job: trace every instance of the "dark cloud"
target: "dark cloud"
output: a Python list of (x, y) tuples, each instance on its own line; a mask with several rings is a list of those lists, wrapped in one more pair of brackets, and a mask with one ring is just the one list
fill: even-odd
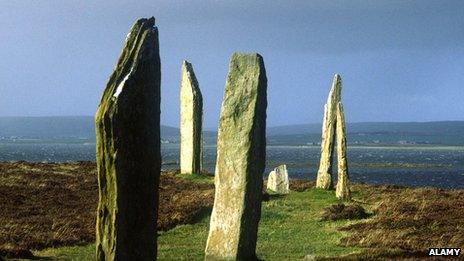
[(138, 17), (155, 16), (160, 30), (162, 69), (162, 119), (165, 124), (178, 125), (178, 93), (181, 61), (186, 58), (192, 62), (205, 97), (205, 123), (213, 127), (217, 122), (229, 57), (233, 51), (256, 51), (264, 55), (269, 81), (269, 121), (270, 125), (320, 121), (324, 102), (334, 72), (341, 73), (345, 83), (344, 92), (345, 109), (348, 121), (394, 121), (464, 119), (464, 105), (455, 98), (464, 96), (461, 84), (464, 80), (464, 15), (464, 1), (432, 1), (428, 0), (406, 1), (199, 1), (60, 1), (1, 1), (0, 6), (0, 93), (0, 115), (92, 115), (119, 52), (124, 38), (130, 26)]

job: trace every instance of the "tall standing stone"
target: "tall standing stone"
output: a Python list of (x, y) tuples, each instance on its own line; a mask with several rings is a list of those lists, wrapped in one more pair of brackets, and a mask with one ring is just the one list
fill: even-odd
[(327, 189), (333, 188), (332, 177), (333, 152), (335, 140), (336, 112), (337, 105), (340, 100), (341, 92), (341, 78), (337, 73), (334, 77), (331, 89), (328, 97), (327, 102), (324, 107), (324, 116), (322, 130), (321, 155), (319, 169), (317, 174), (316, 187), (320, 188)]
[(321, 149), (321, 155), (320, 164), (317, 176), (316, 187), (325, 189), (329, 189), (333, 187), (332, 180), (332, 174), (333, 154), (336, 139), (337, 144), (338, 180), (337, 178), (336, 194), (337, 198), (345, 200), (350, 198), (350, 193), (348, 183), (348, 166), (346, 154), (347, 147), (346, 144), (346, 135), (344, 113), (342, 103), (340, 102), (341, 96), (341, 76), (335, 74), (331, 90), (326, 104), (324, 108), (324, 114)]
[(285, 164), (279, 166), (272, 171), (270, 173), (268, 177), (267, 188), (269, 190), (271, 190), (279, 194), (287, 194), (290, 192), (289, 187), (289, 179), (287, 169)]
[(181, 72), (180, 105), (180, 168), (182, 174), (201, 173), (202, 157), (202, 113), (203, 103), (202, 96), (192, 65), (186, 61), (183, 61)]
[(155, 18), (141, 19), (134, 24), (126, 38), (123, 50), (105, 89), (95, 116), (96, 132), (96, 154), (98, 174), (99, 199), (97, 212), (96, 233), (96, 260), (155, 260), (157, 252), (156, 229), (158, 201), (158, 189), (161, 159), (160, 154), (160, 65), (158, 31), (155, 25)]
[(218, 132), (217, 155), (215, 178), (215, 200), (210, 223), (209, 234), (205, 251), (205, 260), (229, 259), (250, 260), (256, 257), (255, 251), (256, 247), (258, 226), (261, 213), (262, 181), (265, 166), (266, 136), (267, 81), (263, 59), (259, 54), (241, 54), (235, 53), (231, 58), (222, 106)]
[(342, 200), (346, 200), (351, 198), (348, 182), (348, 167), (346, 153), (346, 132), (344, 115), (343, 106), (340, 101), (337, 105), (337, 110), (336, 117), (337, 121), (336, 128), (337, 150), (337, 159), (338, 165), (337, 176), (338, 174), (336, 189), (336, 197)]

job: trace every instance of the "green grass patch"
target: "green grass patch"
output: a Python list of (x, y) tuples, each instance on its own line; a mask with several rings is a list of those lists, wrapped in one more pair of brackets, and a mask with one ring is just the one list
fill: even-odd
[(203, 183), (214, 184), (214, 176), (202, 173), (193, 173), (189, 174), (176, 174), (176, 177), (179, 177), (183, 179), (198, 183)]
[(326, 191), (318, 189), (311, 189), (304, 192), (292, 193), (284, 197), (276, 198), (267, 202), (263, 202), (263, 209), (258, 236), (257, 255), (264, 260), (290, 260), (301, 259), (308, 255), (319, 257), (328, 257), (344, 255), (361, 251), (357, 248), (340, 246), (339, 241), (345, 234), (336, 229), (353, 221), (324, 222), (320, 220), (323, 208), (339, 202), (336, 198), (333, 191)]
[[(277, 197), (272, 197), (270, 201), (263, 202), (262, 215), (258, 235), (257, 255), (260, 259), (269, 260), (290, 260), (301, 259), (308, 255), (316, 257), (330, 257), (341, 256), (361, 252), (360, 248), (343, 246), (339, 244), (341, 238), (346, 236), (348, 232), (340, 232), (337, 228), (360, 221), (343, 220), (339, 221), (321, 221), (321, 215), (324, 208), (340, 202), (335, 198), (334, 192), (317, 189), (310, 189), (304, 192), (292, 192), (288, 195)], [(202, 218), (198, 223), (191, 225), (181, 225), (160, 234), (158, 241), (158, 260), (204, 260), (204, 250), (207, 238), (209, 221), (209, 216)], [(57, 257), (62, 259), (85, 260), (94, 260), (94, 245), (79, 247), (67, 247), (35, 252), (39, 256)], [(192, 180), (204, 180), (204, 177), (192, 176)], [(354, 192), (354, 197), (360, 194)]]
[(84, 246), (75, 246), (55, 248), (49, 248), (44, 250), (38, 251), (33, 251), (34, 255), (45, 259), (60, 260), (95, 260), (95, 244), (91, 244)]

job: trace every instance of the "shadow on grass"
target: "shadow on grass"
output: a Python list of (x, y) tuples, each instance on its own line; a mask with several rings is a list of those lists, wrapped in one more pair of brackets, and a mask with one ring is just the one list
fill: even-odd
[(347, 220), (354, 220), (365, 219), (374, 215), (369, 213), (360, 205), (355, 203), (355, 204), (346, 205), (342, 203), (334, 204), (330, 206), (325, 208), (320, 221), (324, 221)]
[(189, 224), (193, 224), (197, 223), (210, 216), (212, 211), (212, 207), (208, 206), (207, 207), (203, 207), (199, 210), (195, 216), (193, 216), (189, 223)]
[(0, 260), (7, 260), (11, 259), (15, 260), (17, 259), (38, 260), (52, 260), (55, 258), (49, 257), (40, 257), (34, 256), (34, 255), (30, 250), (17, 248), (18, 249), (4, 249), (0, 250)]

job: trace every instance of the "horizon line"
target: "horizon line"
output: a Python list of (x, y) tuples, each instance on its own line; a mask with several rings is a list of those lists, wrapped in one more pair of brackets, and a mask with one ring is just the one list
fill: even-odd
[[(448, 122), (464, 122), (464, 119), (459, 120), (453, 119), (448, 119), (444, 120), (440, 120), (420, 121), (362, 121), (346, 122), (346, 124), (354, 124), (375, 123), (425, 123)], [(2, 118), (72, 118), (70, 117), (95, 118), (91, 115), (48, 115), (46, 116), (0, 116), (0, 120)], [(267, 126), (267, 128), (282, 127), (301, 125), (321, 125), (322, 121), (320, 122), (292, 123), (288, 123), (279, 125)], [(208, 126), (204, 126), (202, 130), (209, 131), (214, 131), (210, 129), (215, 129), (218, 127)], [(179, 128), (179, 126), (175, 126), (161, 123), (159, 124), (168, 127)]]

